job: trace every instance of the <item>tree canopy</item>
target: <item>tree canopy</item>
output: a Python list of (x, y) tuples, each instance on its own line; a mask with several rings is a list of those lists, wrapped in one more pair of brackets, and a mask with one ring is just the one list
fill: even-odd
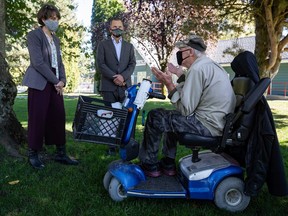
[[(288, 0), (213, 0), (209, 0), (204, 2), (215, 9), (216, 9), (223, 21), (220, 25), (225, 32), (230, 31), (233, 29), (239, 33), (245, 31), (244, 26), (248, 23), (254, 23), (255, 41), (255, 54), (258, 62), (261, 77), (269, 77), (273, 79), (278, 72), (282, 58), (282, 53), (286, 50), (287, 52), (288, 37), (288, 33), (283, 30), (288, 27)], [(203, 4), (203, 1), (197, 0), (184, 0), (188, 5)], [(228, 18), (230, 18), (230, 23), (228, 19)]]
[(152, 0), (140, 1), (134, 1), (126, 0), (125, 4), (129, 14), (132, 31), (130, 32), (132, 37), (136, 39), (138, 43), (142, 45), (144, 51), (154, 59), (154, 63), (163, 71), (166, 67), (167, 63), (174, 47), (176, 41), (180, 40), (183, 36), (191, 32), (203, 36), (205, 39), (213, 41), (217, 33), (217, 24), (215, 24), (217, 19), (217, 13), (208, 5), (192, 5), (194, 6), (186, 5), (183, 0), (175, 1)]
[[(175, 1), (153, 0), (126, 0), (126, 6), (130, 14), (130, 19), (134, 30), (132, 36), (136, 38), (139, 43), (146, 47), (147, 53), (153, 56), (161, 69), (165, 68), (170, 54), (173, 47), (173, 42), (181, 37), (191, 31), (203, 37), (210, 43), (224, 36), (237, 37), (243, 36), (247, 32), (246, 27), (250, 26), (249, 33), (255, 32), (255, 53), (259, 66), (262, 77), (267, 77), (273, 78), (278, 72), (283, 53), (288, 42), (288, 36), (287, 31), (283, 34), (284, 28), (288, 26), (288, 0), (209, 0), (205, 1), (199, 0), (181, 0)], [(150, 52), (145, 43), (145, 41), (149, 41), (150, 46)], [(235, 56), (240, 50), (236, 47), (231, 48), (235, 50)], [(251, 26), (254, 27), (251, 32)]]

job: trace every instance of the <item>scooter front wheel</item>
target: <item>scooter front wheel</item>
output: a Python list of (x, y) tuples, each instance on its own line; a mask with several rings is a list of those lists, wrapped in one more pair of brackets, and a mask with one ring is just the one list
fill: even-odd
[(109, 185), (113, 176), (109, 171), (107, 171), (103, 179), (103, 185), (106, 190), (108, 190), (109, 189)]
[(127, 196), (126, 192), (123, 186), (119, 181), (117, 178), (113, 177), (112, 178), (109, 185), (109, 193), (111, 198), (115, 201), (123, 201)]
[(222, 209), (225, 209), (231, 212), (236, 212), (245, 210), (247, 206), (248, 206), (250, 201), (250, 197), (245, 195), (243, 192), (244, 190), (244, 183), (241, 179), (234, 177), (229, 177), (225, 179), (224, 179), (216, 188), (214, 201), (216, 205), (217, 206)]

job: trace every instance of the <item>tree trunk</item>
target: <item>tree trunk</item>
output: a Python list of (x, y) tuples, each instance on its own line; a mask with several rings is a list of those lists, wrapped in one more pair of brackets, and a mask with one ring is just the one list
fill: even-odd
[[(8, 69), (9, 68), (2, 54), (3, 50), (1, 50), (0, 55), (0, 144), (4, 146), (8, 154), (13, 156), (20, 157), (18, 150), (20, 144), (26, 143), (26, 138), (25, 131), (22, 126), (17, 119), (15, 114), (13, 110), (14, 99), (15, 99), (17, 93), (17, 89), (13, 81)], [(3, 41), (6, 38), (2, 38)]]
[(5, 59), (5, 27), (6, 29), (5, 20), (5, 16), (6, 12), (5, 5), (5, 0), (0, 0), (0, 145), (4, 146), (4, 147), (9, 155), (20, 157), (18, 150), (19, 145), (26, 142), (26, 138), (25, 131), (22, 126), (17, 119), (15, 114), (13, 110), (13, 106), (15, 97), (16, 97), (17, 91), (15, 84), (12, 80), (12, 78), (9, 72), (9, 68)]
[(0, 54), (2, 53), (3, 56), (5, 56), (5, 27), (6, 29), (5, 20), (5, 0), (0, 0)]
[(19, 145), (26, 142), (26, 138), (25, 131), (17, 119), (15, 114), (13, 110), (14, 99), (15, 99), (17, 93), (17, 89), (15, 85), (9, 72), (7, 63), (4, 58), (0, 52), (0, 143), (6, 150), (9, 155), (13, 156), (20, 157), (18, 150)]
[(281, 55), (283, 51), (283, 47), (285, 47), (288, 41), (288, 37), (287, 35), (282, 39), (282, 34), (285, 18), (286, 17), (282, 15), (287, 11), (288, 2), (281, 0), (274, 0), (272, 5), (268, 0), (263, 1), (256, 1), (255, 6), (259, 11), (255, 14), (255, 32), (256, 36), (255, 47), (255, 54), (258, 61), (260, 72), (260, 77), (269, 77), (272, 79), (276, 76), (279, 70), (280, 64), (282, 59)]
[(267, 32), (266, 25), (263, 21), (262, 17), (260, 17), (256, 15), (255, 18), (255, 36), (256, 34), (255, 41), (255, 55), (257, 59), (259, 67), (261, 77), (264, 77), (270, 74), (263, 73), (267, 71), (268, 65), (267, 57), (269, 56), (269, 46), (263, 44), (267, 44), (269, 41), (267, 36)]

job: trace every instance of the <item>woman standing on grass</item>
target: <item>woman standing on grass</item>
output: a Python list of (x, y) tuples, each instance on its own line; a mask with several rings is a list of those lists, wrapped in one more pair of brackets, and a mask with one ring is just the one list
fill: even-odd
[(66, 83), (66, 78), (64, 66), (62, 60), (60, 49), (60, 40), (54, 35), (58, 27), (58, 22), (61, 17), (58, 9), (53, 5), (45, 3), (37, 13), (37, 17), (40, 27), (28, 33), (27, 37), (27, 41), (30, 58), (30, 64), (24, 76), (23, 85), (28, 86), (28, 141), (29, 151), (28, 160), (32, 167), (38, 169), (43, 169), (44, 165), (39, 156), (39, 150), (41, 152), (44, 141), (46, 145), (56, 145), (56, 152), (55, 161), (70, 165), (77, 165), (79, 161), (73, 160), (66, 155), (65, 142), (66, 144), (65, 125), (65, 114), (63, 96), (63, 89)]

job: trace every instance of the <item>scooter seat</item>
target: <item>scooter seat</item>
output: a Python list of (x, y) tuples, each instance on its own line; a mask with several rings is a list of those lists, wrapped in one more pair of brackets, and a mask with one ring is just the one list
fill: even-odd
[(220, 145), (222, 137), (211, 137), (203, 136), (195, 134), (189, 133), (179, 133), (179, 143), (189, 148), (196, 147), (215, 147), (218, 145)]

